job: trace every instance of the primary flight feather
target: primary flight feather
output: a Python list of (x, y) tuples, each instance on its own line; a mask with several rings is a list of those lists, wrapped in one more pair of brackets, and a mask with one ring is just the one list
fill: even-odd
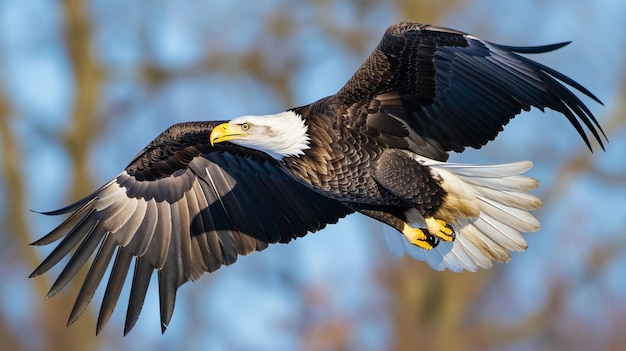
[(73, 323), (87, 307), (113, 261), (97, 323), (97, 333), (103, 329), (117, 303), (126, 277), (133, 265), (133, 276), (124, 332), (128, 334), (139, 317), (152, 273), (157, 270), (162, 330), (166, 329), (172, 315), (178, 287), (254, 251), (260, 251), (272, 243), (284, 243), (320, 229), (355, 211), (364, 214), (396, 229), (395, 238), (413, 257), (424, 260), (436, 269), (471, 270), (490, 267), (493, 261), (509, 261), (511, 251), (526, 250), (526, 243), (520, 232), (538, 231), (540, 223), (528, 212), (540, 208), (541, 200), (527, 193), (538, 186), (537, 180), (521, 175), (533, 165), (529, 161), (495, 165), (447, 164), (448, 152), (462, 152), (466, 147), (479, 148), (495, 137), (509, 121), (523, 110), (548, 108), (563, 114), (591, 149), (587, 129), (603, 149), (603, 131), (592, 113), (571, 90), (575, 90), (600, 103), (586, 88), (560, 73), (520, 55), (556, 50), (567, 44), (532, 47), (514, 47), (495, 44), (458, 31), (405, 21), (389, 27), (375, 50), (338, 93), (308, 105), (267, 116), (241, 116), (230, 121), (181, 123), (170, 127), (149, 144), (117, 177), (77, 203), (45, 214), (52, 215), (70, 214), (57, 228), (32, 244), (41, 246), (63, 239), (30, 276), (42, 275), (66, 257), (70, 257), (47, 296), (56, 295), (95, 254), (67, 323)]

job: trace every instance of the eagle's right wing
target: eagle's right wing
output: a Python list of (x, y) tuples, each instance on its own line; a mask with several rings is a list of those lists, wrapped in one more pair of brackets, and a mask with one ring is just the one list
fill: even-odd
[(227, 143), (210, 146), (209, 135), (213, 127), (222, 122), (194, 122), (172, 126), (148, 145), (122, 173), (93, 193), (73, 204), (59, 210), (44, 213), (50, 215), (71, 214), (62, 224), (32, 244), (45, 245), (64, 238), (33, 273), (31, 277), (45, 273), (73, 251), (69, 260), (48, 293), (48, 298), (61, 291), (93, 254), (97, 251), (70, 315), (68, 324), (74, 322), (88, 306), (110, 263), (114, 261), (97, 322), (97, 332), (101, 331), (109, 319), (117, 302), (132, 261), (136, 257), (124, 334), (128, 333), (136, 322), (143, 305), (151, 275), (157, 269), (158, 275), (162, 331), (166, 328), (172, 315), (177, 289), (187, 281), (197, 280), (205, 272), (211, 272), (236, 261), (237, 256), (265, 249), (270, 243), (285, 242), (318, 230), (352, 212), (340, 203), (315, 193), (287, 176), (272, 158), (260, 152)]

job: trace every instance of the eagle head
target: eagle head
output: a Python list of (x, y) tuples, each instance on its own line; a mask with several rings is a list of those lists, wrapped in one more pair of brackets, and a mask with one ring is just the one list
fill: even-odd
[(274, 115), (256, 116), (244, 116), (236, 118), (228, 122), (217, 125), (212, 131), (210, 135), (210, 140), (212, 145), (218, 143), (227, 141), (235, 144), (264, 152), (268, 154), (277, 160), (281, 160), (285, 157), (299, 156), (304, 154), (304, 150), (309, 149), (309, 142), (308, 127), (303, 118), (298, 114), (292, 111), (286, 111)]

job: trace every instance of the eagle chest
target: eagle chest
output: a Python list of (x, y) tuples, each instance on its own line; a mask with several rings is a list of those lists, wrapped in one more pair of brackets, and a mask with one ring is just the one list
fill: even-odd
[(378, 196), (377, 184), (369, 174), (369, 170), (376, 153), (371, 144), (367, 143), (363, 136), (356, 135), (352, 133), (341, 133), (341, 135), (329, 135), (329, 130), (324, 130), (324, 135), (311, 135), (311, 148), (302, 156), (285, 159), (285, 166), (294, 177), (306, 185), (330, 197), (345, 201), (357, 201)]

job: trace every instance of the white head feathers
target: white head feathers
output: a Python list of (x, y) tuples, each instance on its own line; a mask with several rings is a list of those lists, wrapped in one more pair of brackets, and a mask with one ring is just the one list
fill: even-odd
[(234, 125), (246, 125), (248, 135), (244, 138), (231, 140), (232, 143), (262, 151), (268, 154), (278, 161), (285, 157), (296, 156), (304, 154), (304, 150), (309, 149), (309, 141), (308, 128), (301, 116), (292, 111), (285, 111), (274, 115), (254, 116), (241, 116), (230, 121), (229, 124)]

